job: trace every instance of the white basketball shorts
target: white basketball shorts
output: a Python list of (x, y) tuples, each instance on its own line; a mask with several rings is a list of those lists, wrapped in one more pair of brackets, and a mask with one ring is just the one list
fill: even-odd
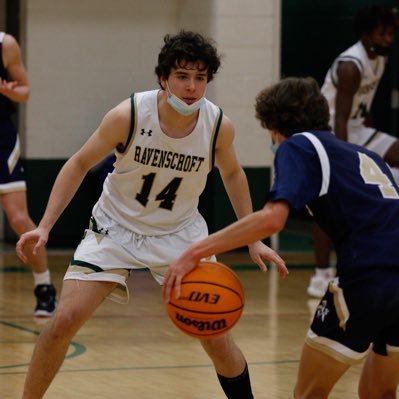
[(148, 236), (137, 234), (118, 225), (104, 214), (96, 212), (96, 218), (92, 217), (89, 229), (85, 229), (85, 234), (76, 250), (64, 277), (65, 280), (72, 279), (91, 281), (109, 281), (119, 283), (114, 291), (110, 294), (109, 298), (121, 303), (127, 303), (129, 299), (129, 294), (126, 282), (132, 269), (139, 269), (148, 268), (157, 282), (162, 285), (168, 265), (178, 258), (191, 243), (205, 238), (208, 234), (208, 229), (204, 219), (199, 213), (191, 224), (176, 233), (154, 236)]
[(348, 130), (348, 142), (362, 146), (376, 153), (382, 157), (384, 157), (386, 153), (391, 146), (397, 139), (396, 137), (369, 127), (363, 126), (350, 126)]

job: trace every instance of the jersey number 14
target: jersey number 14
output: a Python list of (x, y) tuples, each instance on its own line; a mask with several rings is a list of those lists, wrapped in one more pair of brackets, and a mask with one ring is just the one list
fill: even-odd
[[(156, 195), (155, 200), (160, 201), (159, 206), (160, 207), (168, 210), (172, 210), (176, 196), (176, 194), (182, 180), (182, 177), (175, 177)], [(136, 194), (136, 200), (145, 207), (149, 201), (149, 197), (156, 175), (155, 173), (150, 173), (141, 177), (144, 181), (140, 192)]]

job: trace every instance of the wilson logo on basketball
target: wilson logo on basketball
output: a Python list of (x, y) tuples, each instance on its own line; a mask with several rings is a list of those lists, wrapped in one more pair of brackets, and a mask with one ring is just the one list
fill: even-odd
[(194, 302), (204, 302), (210, 304), (217, 304), (221, 296), (217, 294), (215, 294), (197, 291), (191, 291), (191, 293), (186, 297), (182, 297), (183, 301), (184, 299), (186, 300)]
[(168, 315), (171, 321), (183, 332), (192, 337), (203, 339), (211, 339), (224, 334), (236, 324), (242, 313), (244, 305), (244, 291), (238, 276), (227, 266), (219, 262), (207, 261), (201, 261), (193, 270), (182, 278), (181, 285), (180, 296), (176, 296), (175, 288), (172, 289), (169, 300), (166, 305)]
[(176, 313), (176, 320), (186, 325), (191, 326), (195, 328), (199, 331), (218, 331), (226, 329), (227, 325), (226, 320), (224, 319), (215, 320), (211, 321), (202, 321), (194, 320), (188, 317), (184, 316), (183, 316), (177, 312)]

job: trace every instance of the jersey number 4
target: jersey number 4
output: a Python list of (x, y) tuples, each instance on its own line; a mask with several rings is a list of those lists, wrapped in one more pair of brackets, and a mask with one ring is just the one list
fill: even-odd
[[(155, 200), (160, 201), (159, 206), (160, 207), (168, 210), (172, 210), (176, 196), (176, 194), (182, 180), (183, 179), (179, 177), (175, 177), (156, 195)], [(140, 192), (136, 194), (136, 200), (140, 202), (145, 208), (149, 200), (149, 196), (157, 173), (149, 173), (149, 174), (141, 176), (144, 181)]]
[(390, 180), (373, 159), (367, 155), (363, 153), (358, 153), (360, 160), (360, 173), (363, 179), (366, 184), (370, 184), (377, 185), (382, 194), (384, 198), (394, 199), (398, 199), (399, 195), (395, 188), (392, 184)]

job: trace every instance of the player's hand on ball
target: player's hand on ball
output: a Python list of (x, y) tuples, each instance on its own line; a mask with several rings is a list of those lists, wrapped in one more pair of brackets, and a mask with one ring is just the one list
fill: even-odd
[(175, 295), (173, 289), (168, 302), (166, 304), (166, 310), (172, 322), (183, 332), (192, 337), (202, 339), (210, 339), (224, 334), (234, 326), (240, 318), (243, 311), (244, 303), (244, 290), (239, 278), (231, 268), (219, 262), (211, 261), (201, 261), (193, 270), (185, 275), (181, 281), (181, 291), (179, 297)]
[(166, 273), (164, 283), (162, 288), (162, 292), (163, 298), (165, 302), (169, 302), (172, 291), (174, 289), (176, 298), (180, 297), (181, 291), (181, 282), (183, 277), (192, 270), (196, 267), (198, 262), (192, 261), (184, 260), (184, 258), (179, 258), (178, 260), (170, 265)]

